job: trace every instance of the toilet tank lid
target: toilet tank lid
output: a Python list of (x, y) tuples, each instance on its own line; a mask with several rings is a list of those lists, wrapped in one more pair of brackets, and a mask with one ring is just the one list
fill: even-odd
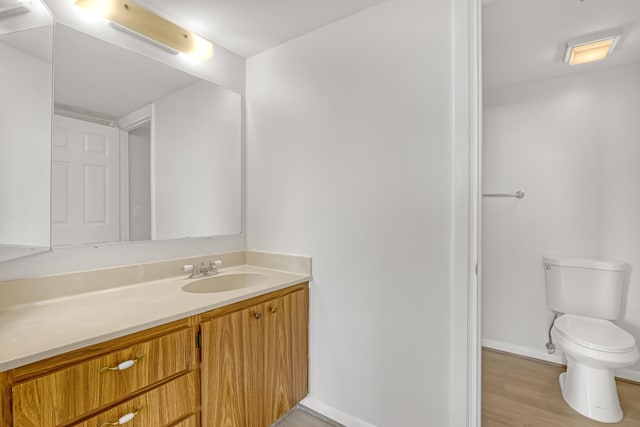
[(551, 265), (562, 266), (586, 268), (614, 271), (621, 271), (625, 270), (626, 266), (624, 262), (600, 259), (593, 258), (550, 255), (550, 256), (543, 256), (543, 263)]

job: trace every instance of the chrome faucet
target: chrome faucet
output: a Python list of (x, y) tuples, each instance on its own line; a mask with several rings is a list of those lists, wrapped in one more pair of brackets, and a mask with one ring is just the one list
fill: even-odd
[(199, 267), (196, 263), (184, 266), (182, 271), (191, 271), (191, 274), (187, 277), (192, 279), (201, 277), (206, 276), (214, 275), (218, 274), (218, 269), (222, 264), (222, 260), (216, 260), (209, 263), (209, 266), (205, 266), (204, 262), (201, 262), (201, 265)]
[(212, 262), (211, 262), (205, 272), (205, 275), (214, 275), (218, 274), (218, 267), (222, 265), (222, 261), (220, 260), (216, 260)]

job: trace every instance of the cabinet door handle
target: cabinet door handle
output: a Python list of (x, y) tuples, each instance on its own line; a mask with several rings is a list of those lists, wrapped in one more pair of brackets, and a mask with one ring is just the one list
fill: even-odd
[(106, 367), (108, 366), (102, 367), (99, 371), (99, 373), (104, 373), (110, 371), (120, 371), (128, 369), (135, 365), (139, 361), (145, 357), (145, 354), (139, 354), (133, 359), (126, 360), (113, 367)]
[(108, 421), (104, 423), (99, 427), (103, 427), (114, 426), (122, 425), (132, 420), (144, 407), (142, 404), (136, 408), (134, 412), (131, 412), (124, 415), (120, 417), (117, 421), (113, 421), (113, 422)]
[(270, 310), (272, 314), (273, 313), (274, 314), (278, 312), (278, 310), (277, 306), (272, 306)]
[(254, 318), (259, 320), (262, 316), (263, 315), (259, 312), (255, 312), (253, 316)]

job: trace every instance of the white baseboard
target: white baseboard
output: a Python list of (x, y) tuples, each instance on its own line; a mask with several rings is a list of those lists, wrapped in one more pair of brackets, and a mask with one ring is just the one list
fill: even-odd
[[(528, 347), (521, 346), (490, 339), (482, 339), (482, 346), (492, 349), (536, 359), (554, 363), (566, 365), (566, 359), (561, 352), (554, 354), (548, 354), (547, 352)], [(616, 371), (616, 376), (619, 378), (633, 381), (640, 382), (640, 371), (626, 368), (628, 369), (620, 369)]]
[(566, 365), (566, 360), (564, 356), (561, 352), (553, 354), (549, 354), (545, 351), (541, 351), (534, 348), (526, 347), (495, 340), (487, 339), (482, 338), (482, 346), (492, 349), (514, 354), (549, 362)]
[(309, 395), (299, 403), (304, 406), (347, 427), (377, 427), (374, 425), (366, 422), (360, 419), (350, 415), (330, 406), (316, 398), (310, 395)]
[(640, 382), (640, 373), (638, 370), (634, 370), (626, 368), (624, 369), (620, 369), (616, 371), (616, 376), (619, 378), (628, 380), (636, 382)]

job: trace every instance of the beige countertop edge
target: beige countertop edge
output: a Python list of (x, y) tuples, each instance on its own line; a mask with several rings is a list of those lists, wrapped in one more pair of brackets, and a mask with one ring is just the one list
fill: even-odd
[[(57, 346), (39, 349), (34, 345), (33, 350), (20, 355), (16, 355), (5, 358), (0, 354), (0, 372), (6, 371), (68, 352), (138, 332), (215, 309), (221, 307), (262, 295), (309, 281), (313, 278), (309, 275), (287, 272), (279, 270), (272, 270), (265, 268), (258, 268), (264, 270), (278, 272), (293, 276), (290, 280), (272, 285), (268, 287), (254, 289), (248, 288), (244, 292), (214, 303), (205, 303), (192, 309), (171, 314), (166, 316), (159, 313), (155, 316), (151, 314), (144, 321), (136, 321), (125, 327), (119, 327), (111, 331), (95, 335), (87, 334), (78, 337), (72, 341)], [(38, 340), (37, 336), (30, 335), (29, 340)], [(6, 343), (0, 342), (0, 351)], [(78, 319), (69, 319), (70, 323)]]

